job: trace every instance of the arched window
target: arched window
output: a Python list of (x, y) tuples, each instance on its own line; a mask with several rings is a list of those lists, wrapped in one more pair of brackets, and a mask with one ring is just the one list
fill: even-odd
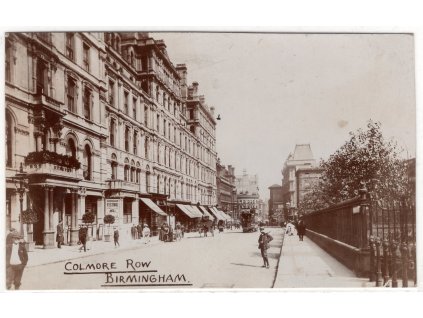
[(89, 145), (85, 145), (83, 153), (83, 176), (85, 180), (92, 180), (92, 153)]
[(75, 142), (73, 138), (69, 138), (66, 147), (66, 154), (71, 157), (76, 158), (76, 149)]
[(11, 167), (13, 166), (14, 146), (14, 122), (12, 117), (9, 112), (6, 112), (6, 165), (7, 167)]

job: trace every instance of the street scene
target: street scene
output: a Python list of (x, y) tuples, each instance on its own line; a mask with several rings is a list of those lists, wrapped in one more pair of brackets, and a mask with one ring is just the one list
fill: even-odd
[(329, 288), (414, 288), (418, 287), (416, 193), (416, 112), (414, 70), (414, 38), (412, 34), (374, 34), (150, 32), (15, 32), (5, 34), (5, 243), (4, 290), (73, 290), (218, 289), (256, 288), (261, 289)]

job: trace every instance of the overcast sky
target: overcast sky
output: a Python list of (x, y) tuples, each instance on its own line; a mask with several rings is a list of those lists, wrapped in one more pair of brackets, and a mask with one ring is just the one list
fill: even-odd
[(207, 105), (216, 107), (216, 115), (220, 114), (222, 119), (217, 126), (217, 150), (223, 164), (234, 164), (236, 174), (241, 174), (244, 168), (250, 174), (258, 174), (261, 198), (269, 198), (269, 185), (281, 183), (281, 170), (288, 154), (294, 150), (296, 143), (310, 143), (316, 160), (326, 159), (349, 138), (348, 133), (364, 127), (369, 119), (381, 121), (385, 138), (395, 138), (404, 149), (404, 157), (415, 157), (416, 145), (414, 69), (414, 50), (413, 37), (409, 35), (335, 34), (249, 34), (217, 33), (151, 33), (152, 38), (165, 40), (170, 58), (173, 63), (186, 63), (188, 68), (188, 82), (199, 81), (199, 92), (205, 95)]

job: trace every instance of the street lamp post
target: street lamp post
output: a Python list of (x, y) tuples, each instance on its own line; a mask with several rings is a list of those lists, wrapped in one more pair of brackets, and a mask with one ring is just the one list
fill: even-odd
[(24, 164), (20, 163), (20, 166), (18, 174), (17, 172), (14, 178), (15, 186), (19, 195), (20, 207), (19, 221), (20, 223), (20, 233), (23, 237), (24, 234), (23, 223), (22, 217), (23, 209), (23, 199), (24, 195), (26, 192), (27, 182), (26, 184), (27, 177), (27, 173), (23, 171), (23, 165)]

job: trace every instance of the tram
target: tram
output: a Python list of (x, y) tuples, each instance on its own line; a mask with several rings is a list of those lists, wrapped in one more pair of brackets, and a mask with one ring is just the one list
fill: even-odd
[(251, 211), (243, 211), (240, 216), (241, 218), (241, 225), (244, 233), (257, 231), (258, 227), (256, 218), (256, 214), (254, 209), (249, 210)]

